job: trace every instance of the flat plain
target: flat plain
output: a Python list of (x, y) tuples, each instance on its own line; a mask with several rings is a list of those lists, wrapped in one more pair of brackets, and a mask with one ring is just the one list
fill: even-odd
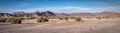
[(120, 31), (120, 18), (115, 18), (101, 19), (97, 19), (93, 18), (89, 19), (85, 18), (82, 18), (82, 21), (78, 22), (77, 22), (70, 20), (68, 21), (56, 19), (52, 19), (48, 22), (44, 23), (25, 23), (28, 22), (37, 22), (35, 21), (34, 20), (37, 20), (35, 19), (34, 18), (33, 21), (28, 21), (29, 20), (24, 20), (22, 24), (14, 24), (4, 23), (0, 23), (0, 33), (119, 33)]

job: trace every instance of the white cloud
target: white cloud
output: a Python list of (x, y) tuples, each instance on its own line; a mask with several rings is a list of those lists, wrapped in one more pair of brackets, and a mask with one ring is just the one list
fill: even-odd
[(4, 13), (13, 12), (15, 10), (11, 8), (0, 8), (0, 13)]
[(29, 4), (27, 3), (22, 3), (17, 6), (22, 7)]
[(43, 1), (46, 3), (49, 1), (45, 0)]
[(18, 2), (18, 6), (21, 7), (28, 5), (29, 5), (35, 1), (32, 0), (26, 0)]

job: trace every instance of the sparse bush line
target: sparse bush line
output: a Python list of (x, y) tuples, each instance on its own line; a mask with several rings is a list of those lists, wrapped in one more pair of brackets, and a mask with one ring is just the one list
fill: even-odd
[(59, 18), (59, 20), (63, 20), (63, 18)]
[(22, 20), (21, 18), (12, 18), (11, 20), (11, 24), (21, 24)]
[(95, 18), (100, 20), (102, 18), (99, 17), (97, 17)]
[(82, 20), (80, 17), (73, 17), (69, 18), (67, 17), (63, 19), (67, 20), (65, 21), (69, 21), (69, 19), (74, 19), (76, 23), (77, 22), (78, 22)]
[(46, 22), (50, 21), (46, 18), (39, 18), (37, 21), (39, 23)]
[(69, 18), (67, 17), (65, 19), (67, 22)]
[(76, 22), (77, 21), (78, 22), (82, 20), (81, 18), (74, 18)]
[(6, 22), (8, 20), (5, 18), (0, 18), (0, 22)]

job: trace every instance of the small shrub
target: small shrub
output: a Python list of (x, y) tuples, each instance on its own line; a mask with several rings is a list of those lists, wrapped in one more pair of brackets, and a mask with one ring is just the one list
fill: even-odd
[(6, 22), (8, 20), (5, 18), (0, 18), (0, 22)]
[(83, 19), (79, 18), (75, 18), (75, 21), (79, 22), (80, 21)]
[(58, 18), (61, 20), (63, 20), (63, 18)]
[(107, 16), (106, 18), (105, 16), (106, 19), (111, 18)]
[(69, 17), (72, 19), (74, 19), (74, 17)]
[(91, 17), (86, 17), (87, 19), (91, 19)]
[(11, 23), (14, 24), (21, 24), (22, 19), (18, 18), (14, 19), (11, 19)]
[(102, 19), (100, 17), (96, 17), (96, 19)]
[(46, 18), (41, 18), (36, 21), (39, 23), (43, 22), (47, 22), (50, 21)]
[(26, 19), (21, 17), (17, 19), (23, 20)]
[(67, 22), (69, 18), (67, 17), (65, 19)]

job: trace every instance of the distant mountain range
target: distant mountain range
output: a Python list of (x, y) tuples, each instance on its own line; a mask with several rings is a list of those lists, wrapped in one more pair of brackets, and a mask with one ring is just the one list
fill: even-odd
[(85, 13), (73, 13), (69, 14), (65, 13), (54, 13), (49, 11), (46, 11), (42, 12), (34, 12), (30, 13), (24, 12), (14, 12), (13, 14), (5, 13), (0, 13), (0, 17), (39, 17), (37, 16), (50, 17), (52, 16), (57, 17), (71, 17), (75, 16), (86, 17), (103, 17), (107, 16), (116, 17), (120, 17), (120, 13), (112, 12), (103, 12), (91, 13), (83, 12)]

